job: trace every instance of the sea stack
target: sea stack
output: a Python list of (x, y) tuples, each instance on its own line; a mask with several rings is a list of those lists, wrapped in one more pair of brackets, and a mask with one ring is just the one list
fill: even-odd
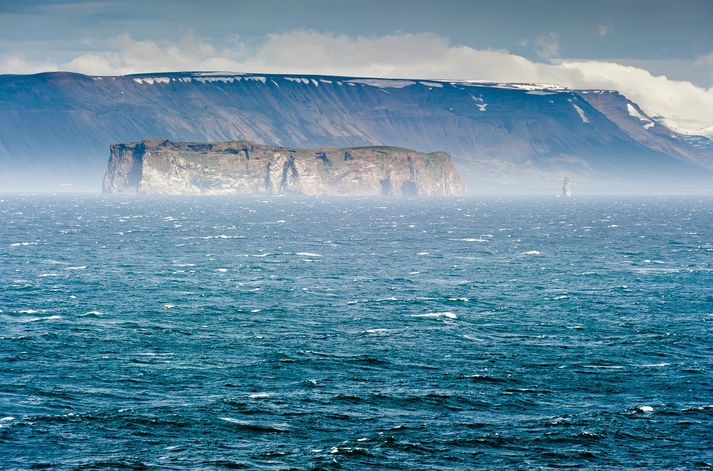
[(564, 177), (562, 189), (562, 197), (565, 198), (570, 198), (572, 195), (571, 185), (569, 177)]

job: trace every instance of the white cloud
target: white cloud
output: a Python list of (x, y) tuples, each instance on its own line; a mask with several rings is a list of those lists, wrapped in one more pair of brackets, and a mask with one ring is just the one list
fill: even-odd
[(0, 73), (17, 74), (29, 74), (50, 71), (55, 71), (59, 70), (56, 64), (49, 61), (43, 61), (37, 62), (28, 60), (23, 56), (15, 54), (4, 54), (0, 56)]
[[(18, 56), (0, 56), (0, 73), (29, 73), (41, 70), (69, 70), (90, 74), (105, 75), (160, 71), (197, 70), (222, 70), (271, 73), (297, 73), (466, 80), (476, 79), (503, 82), (537, 82), (556, 83), (573, 88), (595, 88), (616, 89), (640, 105), (647, 114), (664, 116), (672, 126), (693, 131), (709, 128), (713, 125), (713, 88), (706, 89), (687, 82), (654, 75), (643, 68), (602, 61), (561, 60), (556, 63), (536, 62), (504, 50), (480, 49), (450, 43), (448, 39), (432, 33), (398, 33), (375, 37), (338, 35), (311, 31), (292, 31), (268, 36), (262, 44), (250, 48), (234, 38), (229, 47), (220, 49), (198, 36), (189, 33), (177, 42), (164, 44), (135, 40), (125, 33), (114, 39), (109, 50), (87, 53), (61, 64), (44, 63), (34, 64)], [(538, 46), (543, 57), (552, 58), (560, 53), (556, 34), (546, 34)], [(713, 57), (703, 56), (701, 63), (713, 62)]]
[(713, 49), (711, 52), (705, 55), (701, 56), (697, 58), (694, 64), (697, 66), (704, 66), (711, 67), (713, 70)]
[(604, 37), (608, 35), (614, 31), (613, 23), (609, 22), (605, 23), (607, 24), (600, 25), (597, 29), (597, 35), (601, 37)]
[(539, 36), (535, 39), (534, 46), (535, 51), (539, 57), (546, 59), (554, 58), (560, 56), (560, 48), (558, 36), (555, 33), (551, 32)]
[(239, 68), (240, 64), (234, 60), (237, 51), (241, 50), (241, 45), (233, 41), (232, 48), (228, 50), (217, 51), (209, 42), (194, 34), (190, 33), (184, 36), (177, 42), (163, 46), (151, 41), (143, 41), (135, 40), (125, 33), (112, 40), (112, 50), (81, 55), (63, 65), (64, 69), (82, 73), (100, 75), (127, 74), (151, 71), (204, 70), (228, 70)]
[(713, 122), (713, 87), (707, 89), (698, 87), (687, 81), (670, 80), (664, 75), (656, 76), (643, 69), (609, 62), (593, 61), (580, 62), (570, 61), (558, 65), (567, 72), (575, 72), (567, 85), (575, 88), (594, 87), (618, 90), (633, 101), (639, 104), (646, 113), (653, 116), (660, 115), (666, 119), (667, 124), (682, 131), (710, 133)]

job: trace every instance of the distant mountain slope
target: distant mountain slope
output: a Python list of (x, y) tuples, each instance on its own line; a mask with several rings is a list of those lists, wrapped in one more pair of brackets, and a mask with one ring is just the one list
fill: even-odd
[(647, 147), (678, 158), (694, 162), (704, 167), (713, 168), (713, 140), (703, 136), (690, 136), (679, 134), (666, 127), (655, 117), (650, 117), (635, 103), (616, 92), (596, 90), (590, 91), (579, 91), (578, 94), (599, 111), (603, 113), (633, 139)]
[[(616, 92), (574, 91), (548, 86), (291, 75), (267, 75), (194, 72), (111, 77), (94, 77), (68, 73), (0, 76), (0, 191), (39, 182), (51, 185), (68, 182), (76, 188), (100, 189), (111, 143), (157, 138), (197, 141), (246, 140), (273, 145), (300, 147), (387, 145), (411, 148), (424, 152), (443, 151), (450, 153), (461, 174), (475, 194), (481, 188), (530, 184), (548, 187), (565, 174), (576, 176), (573, 182), (638, 181), (660, 184), (696, 181), (709, 182), (713, 163), (713, 146), (708, 138), (689, 138), (675, 133), (642, 114), (637, 106)], [(626, 107), (631, 105), (642, 117), (633, 116)]]

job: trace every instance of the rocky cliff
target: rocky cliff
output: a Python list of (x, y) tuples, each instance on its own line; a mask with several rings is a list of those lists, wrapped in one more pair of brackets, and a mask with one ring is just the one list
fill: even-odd
[(267, 194), (401, 196), (459, 196), (467, 194), (466, 188), (454, 168), (449, 155), (443, 152), (425, 153), (394, 147), (374, 147), (294, 149), (283, 147), (274, 147), (243, 141), (212, 143), (171, 142), (167, 140), (149, 140), (140, 142), (112, 145), (103, 187), (104, 193), (197, 195), (202, 194)]

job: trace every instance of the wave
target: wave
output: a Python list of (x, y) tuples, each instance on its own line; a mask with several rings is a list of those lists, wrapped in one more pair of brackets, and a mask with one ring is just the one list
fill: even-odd
[(258, 392), (256, 393), (252, 393), (248, 396), (252, 399), (260, 399), (267, 398), (271, 396), (271, 394), (266, 392)]
[(646, 274), (669, 273), (677, 273), (681, 271), (680, 269), (676, 268), (665, 268), (659, 267), (661, 268), (647, 267), (632, 267), (631, 270), (637, 273), (642, 274)]
[(3, 428), (8, 427), (12, 425), (11, 423), (15, 420), (15, 418), (11, 416), (7, 416), (7, 417), (0, 418), (0, 429)]
[(299, 256), (310, 257), (322, 257), (322, 255), (320, 254), (309, 252), (298, 252), (295, 254)]
[(243, 429), (254, 432), (263, 432), (282, 433), (289, 432), (290, 428), (288, 424), (283, 423), (269, 424), (265, 424), (237, 419), (229, 417), (222, 417), (219, 419)]
[(458, 318), (456, 314), (450, 311), (443, 312), (433, 312), (421, 314), (417, 314), (411, 315), (411, 317), (424, 318), (441, 318), (456, 319)]

